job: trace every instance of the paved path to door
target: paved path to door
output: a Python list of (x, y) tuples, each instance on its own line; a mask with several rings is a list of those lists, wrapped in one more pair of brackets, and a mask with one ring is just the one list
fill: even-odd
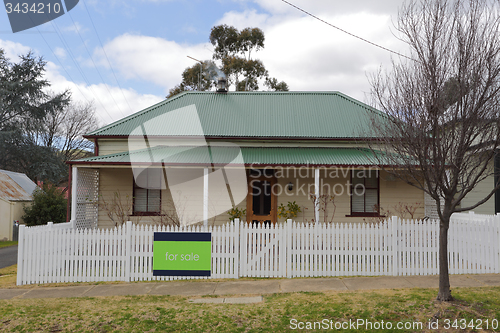
[[(71, 297), (89, 297), (139, 295), (175, 295), (192, 297), (194, 296), (213, 295), (222, 297), (226, 303), (233, 303), (223, 296), (233, 295), (259, 295), (277, 293), (309, 291), (314, 292), (358, 290), (393, 289), (410, 288), (438, 288), (438, 276), (381, 276), (379, 277), (310, 278), (280, 279), (262, 279), (254, 281), (244, 280), (236, 280), (220, 282), (206, 280), (158, 282), (150, 282), (88, 285), (52, 287), (38, 286), (24, 286), (20, 288), (6, 289), (0, 289), (0, 299), (52, 298)], [(500, 286), (500, 274), (483, 274), (481, 275), (450, 275), (450, 282), (452, 287), (475, 287)]]
[(3, 268), (13, 265), (17, 264), (17, 251), (18, 247), (16, 244), (15, 246), (11, 246), (2, 248), (0, 248), (0, 269)]

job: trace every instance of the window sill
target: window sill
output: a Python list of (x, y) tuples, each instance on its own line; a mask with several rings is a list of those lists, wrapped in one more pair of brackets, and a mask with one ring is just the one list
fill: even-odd
[(134, 212), (134, 213), (130, 215), (128, 215), (132, 217), (137, 216), (161, 216), (160, 212)]
[(386, 217), (385, 215), (381, 215), (378, 213), (352, 213), (349, 215), (345, 215), (345, 217)]

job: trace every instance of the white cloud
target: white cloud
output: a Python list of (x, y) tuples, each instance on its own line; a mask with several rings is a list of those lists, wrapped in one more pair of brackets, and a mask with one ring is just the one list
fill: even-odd
[(236, 12), (234, 11), (226, 12), (223, 16), (215, 25), (226, 24), (230, 26), (233, 26), (240, 30), (249, 27), (258, 27), (264, 30), (266, 26), (270, 25), (271, 16), (267, 14), (263, 14), (259, 13), (255, 10), (249, 10), (242, 12)]
[[(363, 12), (368, 12), (378, 14), (388, 14), (393, 15), (397, 13), (397, 9), (403, 3), (399, 0), (389, 0), (379, 1), (367, 0), (345, 1), (304, 0), (289, 0), (288, 2), (305, 11), (317, 16), (328, 15), (340, 15)], [(290, 15), (302, 15), (302, 12), (296, 8), (282, 1), (254, 0), (257, 4), (274, 15), (279, 15), (283, 14)]]
[(64, 49), (60, 47), (56, 47), (54, 50), (54, 54), (60, 59), (65, 59), (67, 54), (65, 49)]
[(74, 22), (74, 24), (67, 26), (61, 29), (64, 31), (76, 33), (80, 33), (79, 34), (86, 32), (88, 29), (83, 26), (78, 22)]
[[(253, 56), (262, 60), (271, 75), (288, 83), (291, 90), (300, 91), (323, 90), (332, 91), (339, 91), (361, 100), (365, 100), (365, 94), (370, 89), (367, 76), (378, 68), (382, 64), (388, 64), (391, 57), (390, 53), (342, 32), (308, 16), (281, 16), (267, 17), (259, 15), (252, 11), (226, 13), (219, 24), (235, 24), (239, 22), (237, 27), (250, 26), (256, 18), (260, 21), (266, 37), (265, 48)], [(390, 32), (391, 21), (389, 15), (363, 13), (365, 12), (340, 15), (323, 14), (322, 18), (338, 27), (378, 44), (404, 53), (404, 47)]]
[(19, 56), (27, 54), (31, 49), (30, 48), (19, 43), (13, 42), (12, 41), (0, 40), (0, 49), (3, 49), (5, 52), (5, 56), (13, 62), (17, 62), (19, 60)]
[[(181, 74), (185, 68), (194, 65), (195, 62), (187, 57), (187, 55), (200, 60), (211, 59), (211, 52), (204, 46), (212, 46), (207, 43), (195, 45), (185, 45), (170, 41), (161, 38), (138, 35), (125, 34), (115, 38), (104, 46), (107, 55), (113, 65), (113, 69), (117, 71), (124, 77), (128, 79), (136, 79), (154, 83), (166, 89), (165, 93), (181, 81)], [(99, 63), (108, 68), (108, 64), (103, 53), (102, 49), (96, 49), (94, 59), (100, 59)]]
[(102, 125), (115, 121), (159, 102), (165, 98), (149, 94), (139, 94), (132, 88), (123, 89), (105, 84), (94, 84), (90, 85), (68, 81), (59, 71), (59, 67), (51, 62), (47, 62), (45, 78), (51, 83), (51, 91), (60, 92), (69, 89), (72, 93), (72, 99), (76, 101), (85, 102), (93, 101), (97, 112), (98, 117)]

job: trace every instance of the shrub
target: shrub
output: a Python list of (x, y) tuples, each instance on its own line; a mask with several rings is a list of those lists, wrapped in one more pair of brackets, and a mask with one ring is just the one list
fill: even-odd
[(301, 209), (299, 205), (294, 201), (293, 202), (289, 202), (288, 201), (287, 206), (284, 206), (282, 202), (278, 208), (278, 216), (282, 218), (289, 219), (295, 218), (301, 211)]
[(44, 184), (42, 189), (37, 188), (33, 194), (33, 201), (31, 206), (26, 206), (23, 208), (24, 212), (23, 219), (27, 226), (46, 224), (48, 222), (52, 222), (57, 223), (66, 222), (66, 217), (67, 201), (64, 197), (64, 192), (55, 186), (50, 184)]
[(246, 212), (246, 209), (239, 209), (238, 207), (234, 206), (233, 207), (233, 208), (228, 211), (228, 215), (230, 216), (230, 221), (234, 220), (235, 219), (240, 219), (245, 216)]

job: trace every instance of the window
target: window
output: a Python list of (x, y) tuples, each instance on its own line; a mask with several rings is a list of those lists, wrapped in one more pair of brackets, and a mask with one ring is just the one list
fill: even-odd
[(253, 189), (252, 194), (253, 201), (252, 204), (253, 209), (253, 213), (257, 215), (269, 215), (271, 212), (271, 185), (269, 181), (265, 180), (261, 181), (262, 180), (253, 180), (251, 184), (251, 188)]
[(138, 176), (134, 177), (134, 200), (133, 211), (134, 215), (157, 215), (160, 213), (161, 201), (161, 181), (162, 169), (144, 169)]
[(358, 170), (352, 171), (351, 178), (351, 216), (379, 216), (379, 182), (378, 171), (374, 170)]

